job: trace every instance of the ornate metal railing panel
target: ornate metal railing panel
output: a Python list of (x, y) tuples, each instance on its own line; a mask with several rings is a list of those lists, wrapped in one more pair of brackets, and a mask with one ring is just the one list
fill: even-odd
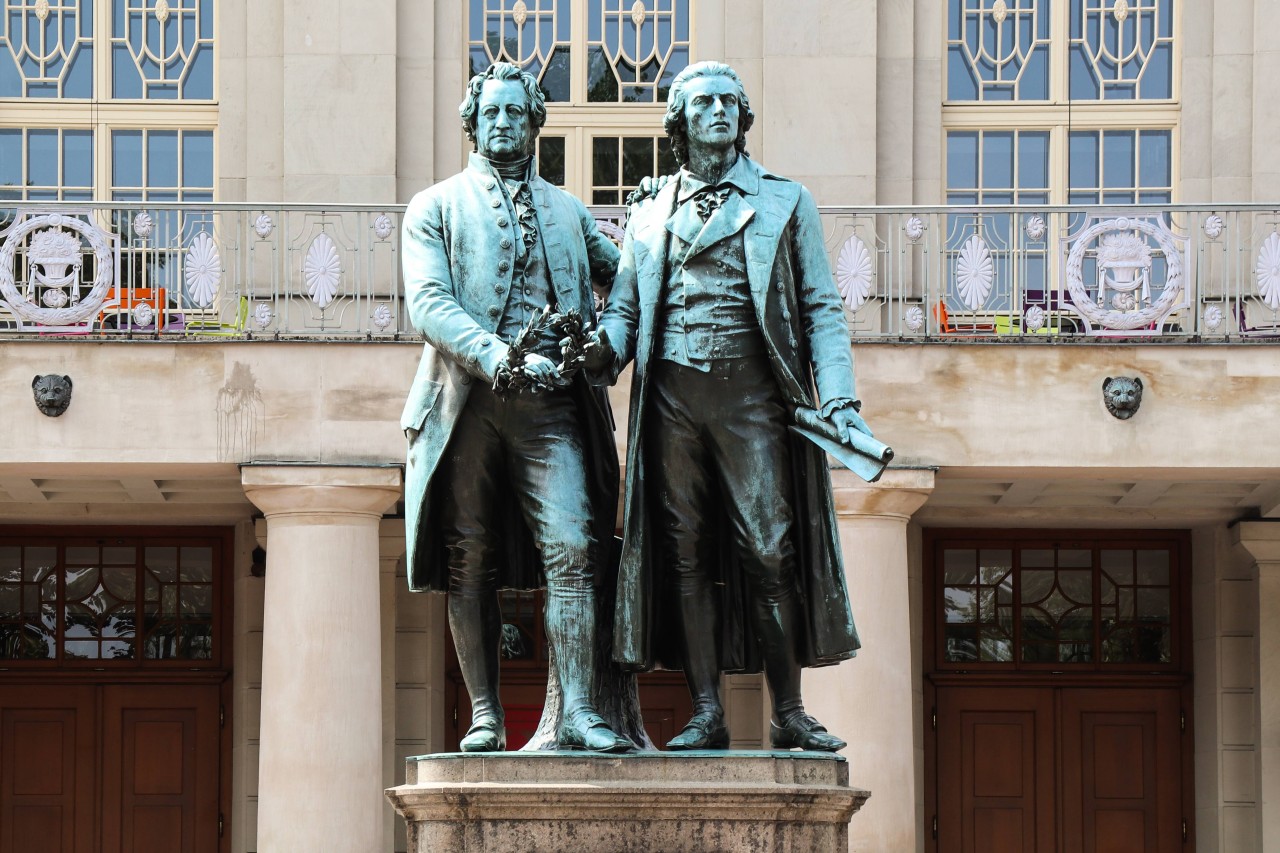
[[(832, 265), (854, 340), (1057, 342), (1123, 339), (1174, 341), (1280, 341), (1280, 206), (1250, 205), (1225, 206), (820, 208)], [(418, 338), (404, 312), (399, 243), (403, 206), (10, 202), (0, 213), (0, 336), (91, 336), (96, 338), (391, 339)], [(621, 208), (594, 208), (607, 234), (620, 242), (626, 211)]]

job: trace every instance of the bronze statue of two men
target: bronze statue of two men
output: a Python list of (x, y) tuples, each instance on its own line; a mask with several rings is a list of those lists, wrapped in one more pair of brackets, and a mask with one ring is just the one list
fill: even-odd
[[(773, 699), (772, 746), (833, 751), (846, 745), (803, 710), (800, 669), (850, 658), (859, 646), (845, 584), (826, 454), (794, 428), (797, 410), (811, 413), (839, 441), (870, 433), (858, 412), (846, 320), (831, 274), (817, 208), (806, 189), (761, 167), (746, 154), (745, 137), (755, 118), (740, 80), (729, 66), (706, 61), (684, 69), (671, 86), (664, 125), (681, 170), (632, 207), (621, 252), (601, 234), (582, 202), (538, 177), (531, 152), (547, 111), (537, 83), (514, 66), (498, 63), (471, 80), (460, 114), (476, 149), (465, 171), (417, 195), (402, 226), (406, 302), (427, 344), (401, 422), (409, 438), (406, 502), (408, 581), (414, 590), (447, 590), (449, 621), (474, 715), (463, 751), (501, 751), (506, 738), (498, 687), (501, 620), (497, 589), (546, 587), (545, 625), (562, 703), (555, 740), (559, 746), (616, 753), (647, 740), (618, 723), (617, 696), (602, 697), (603, 670), (684, 669), (695, 713), (668, 749), (724, 749), (730, 744), (718, 687), (722, 671), (764, 671)], [(612, 545), (619, 475), (604, 387), (612, 383), (633, 364), (620, 561)], [(593, 283), (611, 293), (598, 320), (593, 305)]]

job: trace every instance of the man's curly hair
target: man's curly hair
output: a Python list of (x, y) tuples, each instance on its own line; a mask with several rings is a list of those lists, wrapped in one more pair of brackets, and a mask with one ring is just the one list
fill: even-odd
[(467, 88), (467, 94), (458, 109), (468, 138), (475, 149), (479, 99), (484, 83), (489, 80), (515, 80), (520, 82), (526, 93), (533, 132), (530, 139), (531, 146), (541, 127), (545, 124), (547, 114), (544, 94), (533, 76), (520, 70), (518, 66), (505, 62), (498, 62), (493, 64), (485, 71), (472, 77)]
[(742, 82), (734, 70), (726, 64), (713, 61), (704, 61), (687, 67), (676, 76), (669, 91), (667, 111), (664, 118), (664, 129), (670, 140), (673, 157), (681, 167), (688, 163), (688, 140), (685, 119), (687, 100), (685, 88), (690, 81), (699, 77), (724, 76), (737, 84), (739, 104), (739, 126), (734, 148), (741, 154), (746, 154), (746, 134), (753, 125), (755, 117), (750, 105)]

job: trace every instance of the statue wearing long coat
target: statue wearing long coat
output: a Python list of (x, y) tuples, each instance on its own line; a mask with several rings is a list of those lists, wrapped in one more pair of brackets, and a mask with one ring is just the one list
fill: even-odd
[[(718, 240), (743, 230), (749, 289), (774, 376), (787, 404), (823, 410), (855, 399), (850, 341), (841, 303), (831, 273), (818, 212), (811, 195), (799, 184), (772, 174), (748, 159), (757, 182), (743, 194), (733, 232), (713, 235)], [(678, 614), (666, 591), (646, 485), (643, 433), (660, 320), (670, 229), (674, 229), (679, 178), (669, 182), (656, 197), (633, 208), (611, 297), (601, 322), (617, 355), (615, 370), (634, 360), (630, 402), (623, 544), (615, 618), (614, 659), (636, 669), (680, 666)], [(806, 633), (798, 642), (799, 661), (806, 666), (829, 664), (854, 656), (860, 644), (849, 605), (838, 538), (831, 483), (825, 453), (793, 433), (791, 452), (795, 489), (794, 526), (797, 583)], [(747, 582), (734, 563), (726, 515), (712, 534), (719, 537), (722, 627), (720, 668), (724, 671), (760, 671), (759, 654), (751, 626)], [(711, 236), (684, 236), (685, 242), (711, 243)]]
[[(448, 577), (437, 514), (440, 501), (449, 497), (432, 490), (433, 477), (474, 382), (490, 384), (508, 349), (496, 333), (515, 270), (515, 246), (521, 238), (516, 212), (483, 158), (474, 153), (466, 170), (416, 195), (407, 208), (402, 229), (406, 306), (413, 324), (428, 339), (400, 421), (409, 440), (405, 494), (408, 586), (415, 591), (448, 589)], [(618, 262), (618, 248), (600, 233), (591, 215), (577, 198), (535, 176), (529, 182), (537, 213), (539, 232), (559, 312), (576, 308), (590, 329), (595, 316), (592, 279), (607, 287)], [(605, 396), (579, 379), (574, 384), (585, 451), (597, 541), (605, 545), (613, 541), (618, 472), (611, 417)], [(513, 495), (501, 515), (508, 553), (499, 576), (499, 587), (528, 589), (539, 588), (539, 559)]]

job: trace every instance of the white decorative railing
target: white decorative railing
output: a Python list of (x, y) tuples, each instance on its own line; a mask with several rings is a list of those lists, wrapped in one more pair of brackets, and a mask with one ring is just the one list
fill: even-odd
[[(1280, 206), (1251, 205), (1178, 205), (1106, 207), (822, 207), (821, 213), (835, 277), (854, 341), (1091, 341), (1101, 339), (1235, 341), (1280, 340)], [(279, 339), (417, 339), (403, 308), (399, 245), (403, 206), (9, 202), (0, 212), (0, 336)], [(608, 236), (621, 240), (624, 208), (593, 209)]]

